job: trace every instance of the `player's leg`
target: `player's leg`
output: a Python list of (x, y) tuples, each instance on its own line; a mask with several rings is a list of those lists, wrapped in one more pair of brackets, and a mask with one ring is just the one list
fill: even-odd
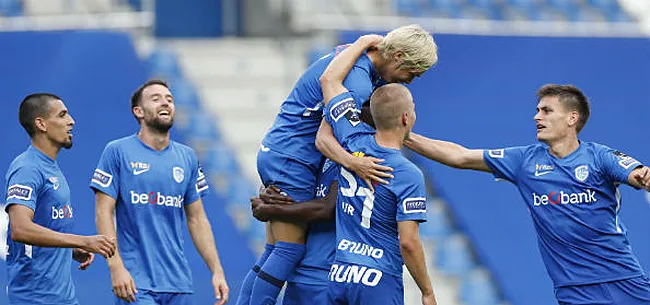
[[(288, 277), (303, 257), (305, 252), (306, 225), (277, 222), (272, 222), (271, 226), (274, 239), (276, 240), (275, 246), (271, 254), (259, 271), (253, 285), (250, 303), (256, 305), (275, 304), (277, 296)], [(263, 181), (265, 185), (274, 184), (297, 202), (303, 202), (313, 199), (316, 182), (316, 174), (317, 170), (299, 162), (288, 158), (286, 156), (270, 151), (258, 154), (258, 172), (260, 167), (265, 168), (267, 181)]]
[(314, 285), (291, 282), (287, 282), (283, 301), (282, 305), (301, 305), (305, 304), (316, 305), (325, 305), (329, 304), (328, 299), (328, 285)]
[(614, 301), (612, 304), (641, 305), (650, 305), (650, 283), (648, 277), (644, 276), (640, 276), (635, 278), (624, 280), (607, 283), (604, 284)]
[(154, 293), (150, 291), (146, 290), (141, 290), (139, 289), (137, 294), (135, 294), (136, 301), (134, 302), (127, 302), (115, 296), (115, 300), (114, 304), (117, 305), (158, 305), (154, 297)]

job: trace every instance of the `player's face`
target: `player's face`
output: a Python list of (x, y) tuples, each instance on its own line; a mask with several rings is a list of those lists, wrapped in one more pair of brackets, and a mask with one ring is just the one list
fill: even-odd
[(166, 132), (173, 126), (175, 111), (174, 99), (169, 89), (161, 85), (155, 84), (145, 88), (142, 93), (142, 97), (139, 108), (141, 108), (143, 123), (155, 130), (162, 132)]
[(537, 112), (534, 118), (537, 130), (537, 139), (542, 142), (546, 143), (566, 137), (571, 131), (572, 112), (567, 110), (560, 102), (557, 96), (543, 97), (537, 105)]
[(404, 140), (408, 139), (411, 131), (415, 123), (416, 119), (415, 106), (413, 102), (411, 100), (411, 107), (409, 112), (408, 112), (406, 125), (406, 131), (404, 136)]
[(68, 149), (72, 147), (72, 128), (75, 122), (69, 113), (67, 108), (61, 100), (52, 100), (50, 103), (50, 108), (46, 117), (42, 119), (41, 123), (45, 129), (45, 133), (49, 140), (59, 145), (64, 148)]
[(386, 66), (382, 70), (378, 71), (381, 76), (386, 82), (391, 83), (403, 83), (410, 84), (415, 77), (419, 77), (425, 72), (419, 69), (409, 69), (404, 67), (402, 57), (398, 51), (398, 53), (395, 58), (387, 62)]

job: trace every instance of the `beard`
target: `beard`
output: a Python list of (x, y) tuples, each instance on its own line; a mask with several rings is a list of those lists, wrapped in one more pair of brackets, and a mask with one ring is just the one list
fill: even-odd
[(62, 147), (66, 149), (68, 149), (72, 148), (73, 144), (72, 140), (70, 140), (70, 141), (62, 143)]
[(174, 119), (172, 116), (169, 121), (164, 121), (160, 118), (157, 116), (153, 117), (155, 118), (149, 120), (145, 120), (145, 124), (151, 129), (155, 131), (160, 133), (164, 133), (168, 132), (171, 127), (173, 126)]

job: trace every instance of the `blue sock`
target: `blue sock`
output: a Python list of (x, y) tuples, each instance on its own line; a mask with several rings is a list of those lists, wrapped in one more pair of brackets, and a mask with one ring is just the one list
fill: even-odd
[(258, 273), (254, 283), (250, 303), (256, 305), (275, 305), (277, 297), (288, 277), (292, 272), (304, 256), (306, 249), (305, 245), (292, 243), (280, 242), (276, 242), (275, 247), (272, 253), (267, 260)]
[(253, 267), (247, 274), (245, 278), (241, 287), (240, 293), (236, 302), (236, 305), (249, 305), (253, 287), (254, 282), (260, 269), (264, 264), (274, 249), (274, 245), (266, 244), (265, 249), (259, 259)]

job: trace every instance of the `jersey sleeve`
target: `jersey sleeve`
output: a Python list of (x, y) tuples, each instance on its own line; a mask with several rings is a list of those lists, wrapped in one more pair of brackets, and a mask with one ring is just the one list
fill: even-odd
[(483, 157), (485, 162), (491, 170), (495, 178), (509, 181), (515, 183), (517, 182), (517, 175), (520, 171), (525, 155), (526, 147), (510, 147), (510, 148), (487, 150), (483, 151)]
[(209, 193), (209, 188), (206, 177), (198, 161), (197, 157), (193, 151), (191, 151), (191, 171), (190, 182), (188, 185), (185, 195), (185, 205), (190, 204), (195, 202)]
[(423, 174), (418, 168), (409, 168), (408, 170), (398, 171), (394, 172), (394, 178), (395, 177), (391, 183), (394, 184), (394, 192), (397, 199), (397, 206), (396, 221), (415, 221), (424, 222), (427, 220), (426, 191)]
[(327, 106), (326, 113), (326, 120), (332, 127), (334, 135), (341, 145), (345, 147), (349, 140), (356, 135), (366, 133), (373, 132), (367, 124), (362, 124), (359, 116), (361, 107), (357, 107), (357, 103), (351, 92), (344, 92), (331, 99)]
[(39, 172), (35, 167), (29, 166), (24, 166), (18, 168), (7, 176), (6, 208), (13, 204), (17, 204), (26, 206), (35, 211), (37, 199), (44, 182)]
[(91, 179), (90, 186), (93, 189), (104, 193), (117, 200), (119, 193), (120, 156), (118, 149), (116, 146), (109, 143), (105, 148), (100, 157), (100, 159)]
[(372, 82), (371, 77), (368, 71), (356, 65), (351, 69), (351, 70), (344, 81), (343, 85), (351, 94), (353, 98), (357, 108), (360, 110), (362, 108), (362, 104), (369, 99), (373, 91), (373, 86)]
[(604, 146), (600, 146), (598, 156), (599, 156), (601, 168), (607, 179), (615, 183), (628, 183), (628, 177), (633, 170), (642, 165), (638, 160), (620, 151)]

